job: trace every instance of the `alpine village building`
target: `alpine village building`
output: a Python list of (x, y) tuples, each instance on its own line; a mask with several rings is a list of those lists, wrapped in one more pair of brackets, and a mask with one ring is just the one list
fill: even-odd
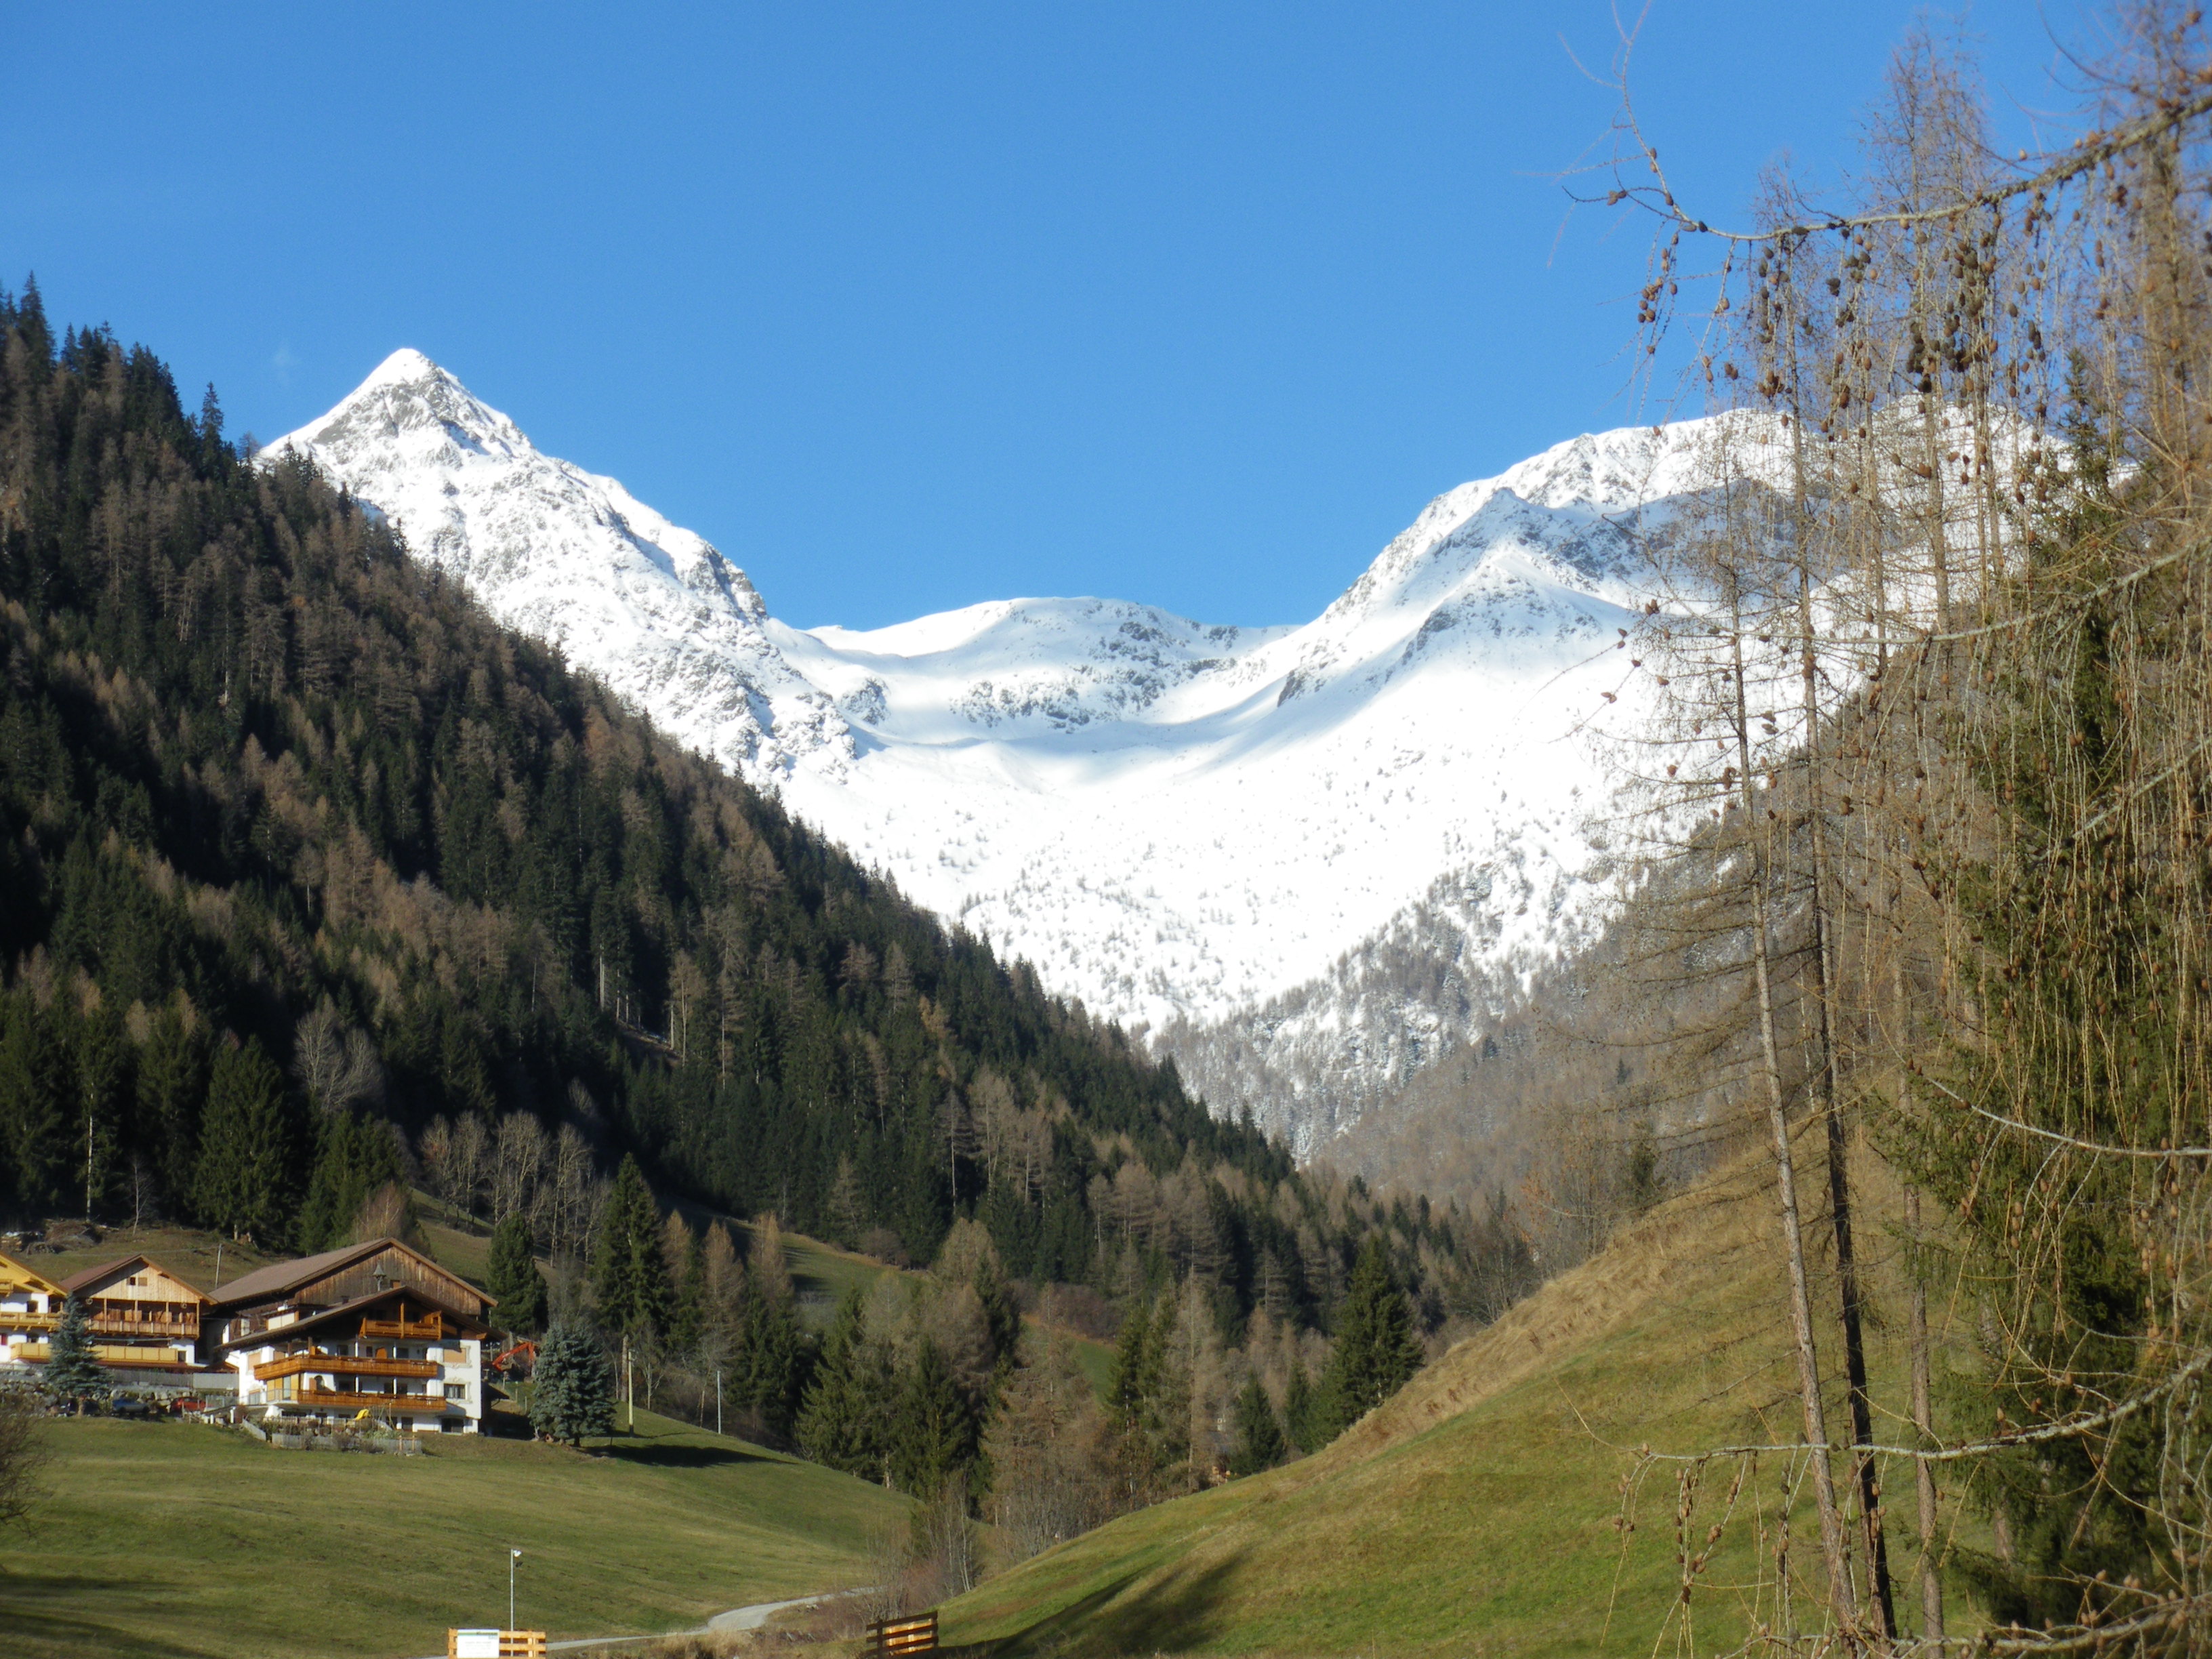
[(484, 1405), (482, 1360), (490, 1298), (397, 1239), (383, 1238), (258, 1269), (210, 1293), (199, 1291), (143, 1255), (127, 1256), (58, 1281), (9, 1256), (0, 1255), (0, 1379), (12, 1364), (42, 1364), (67, 1298), (82, 1298), (95, 1358), (127, 1383), (210, 1383), (214, 1371), (234, 1387), (240, 1413), (273, 1429), (361, 1423), (421, 1432), (481, 1431)]
[(141, 1254), (90, 1267), (58, 1282), (11, 1257), (0, 1255), (0, 1363), (43, 1364), (48, 1357), (50, 1339), (68, 1299), (74, 1295), (83, 1302), (94, 1358), (139, 1381), (193, 1373), (210, 1297)]
[(396, 1239), (384, 1238), (258, 1269), (216, 1291), (206, 1327), (209, 1349), (236, 1373), (240, 1407), (270, 1427), (374, 1421), (420, 1432), (480, 1431), (483, 1412), (482, 1358), (489, 1298)]

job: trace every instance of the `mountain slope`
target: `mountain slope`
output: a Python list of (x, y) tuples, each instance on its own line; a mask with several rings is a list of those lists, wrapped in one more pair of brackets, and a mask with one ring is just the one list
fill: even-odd
[[(1419, 1373), (1407, 1389), (1322, 1455), (1125, 1517), (1036, 1558), (951, 1604), (944, 1615), (948, 1641), (988, 1644), (994, 1654), (1334, 1653), (1565, 1655), (1731, 1649), (1775, 1608), (1747, 1593), (1758, 1577), (1753, 1528), (1771, 1529), (1782, 1462), (1760, 1465), (1731, 1516), (1723, 1511), (1733, 1464), (1723, 1459), (1692, 1486), (1691, 1548), (1725, 1522), (1685, 1627), (1674, 1522), (1675, 1465), (1646, 1470), (1629, 1534), (1615, 1528), (1635, 1447), (1693, 1453), (1734, 1442), (1790, 1443), (1799, 1431), (1773, 1238), (1771, 1169), (1755, 1156), (1628, 1227), (1603, 1253), (1553, 1282)], [(1882, 1330), (1869, 1357), (1878, 1387), (1888, 1388), (1903, 1365), (1899, 1334)], [(1915, 1545), (1901, 1510), (1892, 1518), (1893, 1570), (1914, 1572)], [(1873, 1218), (1892, 1214), (1894, 1194), (1866, 1169)], [(1818, 1553), (1800, 1545), (1794, 1565), (1818, 1596)], [(1816, 1531), (1808, 1499), (1792, 1516), (1801, 1541)], [(1809, 1133), (1800, 1152), (1808, 1177), (1820, 1152)], [(1887, 1261), (1872, 1281), (1880, 1294), (1894, 1290)], [(1892, 1470), (1888, 1490), (1910, 1491), (1910, 1475)], [(1832, 1284), (1815, 1286), (1820, 1306), (1832, 1306)], [(1954, 1605), (1950, 1631), (1972, 1627)]]
[[(1250, 1106), (1264, 1122), (1307, 1142), (1456, 1034), (1492, 990), (1587, 933), (1610, 868), (1586, 825), (1606, 799), (1605, 769), (1581, 728), (1626, 677), (1609, 647), (1642, 600), (1636, 537), (1686, 484), (1695, 427), (1584, 436), (1437, 499), (1319, 618), (1300, 627), (1212, 627), (1122, 600), (1008, 599), (866, 632), (781, 624), (720, 553), (636, 504), (618, 485), (538, 454), (511, 423), (417, 353), (398, 352), (331, 414), (281, 441), (392, 516), (420, 556), (466, 580), (495, 616), (559, 645), (684, 740), (733, 767), (931, 908), (1034, 963), (1047, 986), (1126, 1024), (1163, 1034), (1219, 1110)], [(1359, 954), (1396, 933), (1450, 966), (1435, 995), (1379, 996), (1356, 989)]]
[[(544, 646), (502, 627), (304, 465), (249, 468), (222, 439), (216, 405), (188, 420), (159, 361), (98, 331), (54, 340), (34, 298), (0, 295), (0, 1218), (150, 1209), (282, 1244), (293, 1238), (305, 1188), (341, 1156), (356, 1107), (418, 1139), (441, 1119), (574, 1136), (604, 1165), (633, 1149), (658, 1180), (738, 1213), (772, 1210), (805, 1231), (856, 1245), (873, 1233), (927, 1261), (959, 1215), (983, 1220), (1013, 1274), (1084, 1282), (1122, 1247), (1094, 1200), (1144, 1196), (1114, 1218), (1181, 1267), (1200, 1261), (1247, 1308), (1263, 1257), (1314, 1267), (1292, 1298), (1317, 1322), (1357, 1242), (1342, 1208), (1251, 1127), (1207, 1115), (1165, 1066), (1055, 1001), (971, 936), (953, 933), (758, 793), (676, 744)], [(307, 1079), (316, 1030), (349, 1054), (366, 1048), (362, 1091), (336, 1102)], [(1426, 1217), (1402, 1242), (1409, 1261), (1434, 1241)], [(578, 1204), (589, 1200), (589, 1162), (573, 1171)]]

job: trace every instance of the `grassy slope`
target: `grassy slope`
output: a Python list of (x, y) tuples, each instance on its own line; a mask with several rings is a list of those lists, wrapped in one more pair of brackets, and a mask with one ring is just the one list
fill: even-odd
[(602, 1458), (520, 1441), (440, 1440), (421, 1458), (281, 1452), (216, 1428), (92, 1419), (51, 1424), (47, 1497), (0, 1557), (0, 1625), (10, 1657), (426, 1654), (442, 1651), (447, 1626), (504, 1622), (507, 1546), (522, 1547), (520, 1617), (561, 1637), (678, 1629), (727, 1607), (863, 1582), (872, 1532), (903, 1522), (904, 1503), (861, 1481), (640, 1413), (639, 1435)]
[[(1651, 1651), (1676, 1606), (1674, 1465), (1650, 1474), (1626, 1547), (1613, 1524), (1632, 1446), (1690, 1451), (1729, 1442), (1797, 1438), (1769, 1185), (1754, 1161), (1653, 1212), (1613, 1246), (1426, 1370), (1401, 1396), (1317, 1458), (1134, 1515), (1050, 1552), (952, 1604), (945, 1617), (949, 1642), (994, 1642), (1016, 1653), (1435, 1653), (1505, 1655)], [(1784, 1470), (1768, 1458), (1746, 1491), (1693, 1604), (1695, 1647), (1734, 1646), (1745, 1634), (1749, 1594), (1718, 1588), (1749, 1580), (1753, 1510), (1774, 1512)], [(1899, 1577), (1914, 1571), (1908, 1474), (1894, 1471), (1885, 1485), (1906, 1506), (1892, 1522)], [(1872, 1358), (1877, 1401), (1898, 1401), (1901, 1354), (1878, 1330)], [(1732, 1473), (1720, 1465), (1705, 1477), (1692, 1529), (1701, 1544)], [(1863, 1249), (1886, 1257), (1894, 1251), (1876, 1213), (1862, 1219)], [(1816, 1528), (1802, 1504), (1792, 1522), (1808, 1571)], [(1899, 1331), (1905, 1321), (1885, 1262), (1874, 1278)], [(1833, 1308), (1832, 1285), (1822, 1282), (1820, 1307)]]

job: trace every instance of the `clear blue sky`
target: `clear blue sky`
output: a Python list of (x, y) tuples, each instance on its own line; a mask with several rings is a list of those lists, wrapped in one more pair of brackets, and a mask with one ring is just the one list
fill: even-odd
[[(1315, 615), (1431, 495), (1571, 435), (1633, 418), (1618, 395), (1645, 234), (1587, 214), (1565, 228), (1557, 173), (1603, 134), (1613, 102), (1567, 56), (1602, 67), (1613, 40), (1603, 0), (1522, 3), (551, 6), (38, 6), (0, 3), (12, 63), (0, 123), (0, 282), (35, 271), (56, 321), (106, 322), (168, 357), (191, 404), (213, 380), (237, 432), (275, 434), (322, 412), (398, 345), (427, 350), (554, 453), (610, 474), (744, 564), (781, 617), (865, 626), (1013, 593), (1096, 593), (1150, 601), (1207, 621), (1296, 622)], [(1641, 112), (1681, 185), (1718, 215), (1738, 208), (1764, 161), (1785, 151), (1817, 173), (1847, 162), (1854, 125), (1917, 8), (1907, 1), (1656, 0), (1636, 61)], [(2049, 109), (2051, 44), (2034, 4), (2010, 0), (1971, 15), (2002, 95)]]

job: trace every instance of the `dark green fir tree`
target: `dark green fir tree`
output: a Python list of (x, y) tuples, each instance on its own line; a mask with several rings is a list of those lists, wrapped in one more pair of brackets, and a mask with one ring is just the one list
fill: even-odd
[(896, 1403), (896, 1387), (881, 1347), (867, 1340), (862, 1291), (856, 1286), (847, 1293), (825, 1340), (796, 1425), (797, 1443), (810, 1459), (868, 1480), (883, 1477), (890, 1436), (890, 1408)]
[(1418, 1370), (1424, 1356), (1406, 1297), (1393, 1273), (1385, 1241), (1380, 1234), (1371, 1234), (1361, 1247), (1345, 1301), (1339, 1311), (1336, 1346), (1322, 1387), (1334, 1418), (1328, 1437), (1331, 1438), (1395, 1394)]
[(780, 1439), (790, 1437), (803, 1406), (815, 1358), (813, 1347), (800, 1322), (787, 1279), (769, 1273), (755, 1272), (746, 1297), (735, 1365), (738, 1400), (756, 1411), (763, 1427)]
[(1239, 1479), (1274, 1467), (1285, 1460), (1287, 1449), (1276, 1412), (1257, 1377), (1249, 1380), (1237, 1398), (1236, 1408), (1236, 1439), (1229, 1463), (1230, 1474)]
[(282, 1245), (289, 1231), (292, 1139), (290, 1116), (281, 1075), (254, 1038), (241, 1044), (226, 1043), (218, 1048), (211, 1068), (196, 1169), (195, 1205), (207, 1224), (266, 1247)]
[(536, 1265), (533, 1237), (527, 1219), (518, 1212), (501, 1222), (492, 1235), (484, 1287), (495, 1300), (493, 1318), (498, 1328), (515, 1335), (533, 1335), (544, 1327), (547, 1289)]
[(1294, 1362), (1285, 1389), (1283, 1423), (1291, 1445), (1300, 1453), (1310, 1453), (1328, 1443), (1327, 1406), (1301, 1363)]
[(673, 1298), (661, 1248), (659, 1215), (650, 1189), (634, 1157), (626, 1154), (620, 1164), (603, 1217), (592, 1281), (599, 1322), (610, 1332), (636, 1338), (666, 1328)]
[(892, 1456), (892, 1473), (900, 1489), (926, 1498), (936, 1497), (954, 1476), (966, 1474), (975, 1462), (981, 1427), (972, 1406), (934, 1341), (924, 1337), (908, 1376), (901, 1404)]

